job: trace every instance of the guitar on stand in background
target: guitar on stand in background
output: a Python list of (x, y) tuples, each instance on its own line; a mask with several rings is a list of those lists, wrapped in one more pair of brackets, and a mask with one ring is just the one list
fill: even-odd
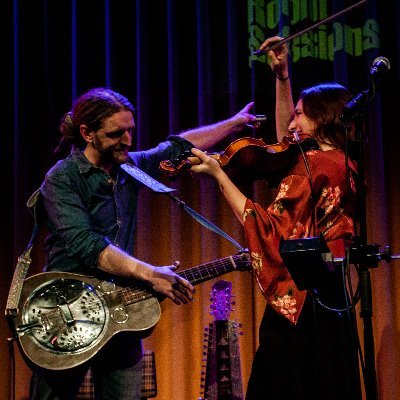
[(244, 396), (241, 372), (241, 368), (237, 329), (240, 325), (234, 321), (229, 321), (232, 302), (232, 282), (221, 280), (212, 285), (211, 299), (212, 303), (210, 307), (211, 311), (210, 315), (214, 315), (215, 321), (209, 324), (209, 327), (205, 329), (205, 342), (208, 342), (207, 349), (204, 353), (206, 357), (206, 370), (202, 371), (201, 386), (202, 396), (198, 400), (243, 400)]

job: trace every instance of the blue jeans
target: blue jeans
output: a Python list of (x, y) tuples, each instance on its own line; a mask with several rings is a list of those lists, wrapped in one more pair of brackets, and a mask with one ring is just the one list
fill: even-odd
[(95, 400), (141, 400), (142, 362), (142, 350), (140, 341), (132, 340), (132, 336), (124, 333), (120, 333), (113, 338), (91, 361), (89, 365), (75, 368), (71, 370), (61, 371), (47, 371), (40, 373), (34, 373), (32, 377), (30, 392), (30, 400), (75, 400), (77, 394), (82, 381), (90, 365), (94, 380), (95, 394)]

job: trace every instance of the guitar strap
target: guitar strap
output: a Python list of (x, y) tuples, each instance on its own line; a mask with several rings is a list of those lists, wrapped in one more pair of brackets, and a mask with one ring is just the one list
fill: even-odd
[[(30, 241), (27, 247), (24, 251), (18, 258), (9, 293), (6, 306), (6, 316), (12, 318), (18, 314), (18, 306), (24, 282), (30, 265), (32, 261), (30, 254), (36, 237), (43, 221), (43, 217), (39, 206), (40, 189), (37, 189), (27, 201), (27, 205), (34, 217), (34, 225)], [(233, 244), (237, 248), (241, 251), (245, 249), (236, 241), (220, 228), (188, 206), (182, 201), (176, 197), (170, 194), (177, 189), (170, 188), (150, 176), (135, 165), (126, 163), (121, 165), (122, 169), (131, 176), (155, 192), (166, 194), (182, 208), (193, 218), (202, 225), (218, 234)]]
[(14, 318), (18, 313), (18, 306), (23, 286), (24, 281), (26, 277), (28, 269), (32, 261), (30, 254), (33, 247), (34, 241), (39, 231), (40, 225), (40, 218), (39, 214), (38, 201), (40, 194), (40, 189), (37, 189), (28, 200), (27, 205), (34, 217), (34, 225), (30, 240), (26, 248), (18, 258), (16, 268), (15, 268), (8, 296), (5, 313), (7, 317)]
[(181, 207), (192, 217), (198, 222), (207, 228), (213, 231), (230, 242), (238, 249), (242, 251), (246, 249), (242, 246), (225, 232), (217, 226), (208, 220), (203, 216), (192, 209), (179, 199), (173, 196), (169, 195), (169, 197), (177, 203)]
[(130, 163), (126, 163), (121, 165), (122, 169), (134, 178), (142, 183), (148, 187), (152, 190), (158, 193), (162, 193), (166, 194), (188, 213), (188, 214), (198, 222), (207, 228), (213, 231), (227, 240), (233, 244), (236, 248), (240, 250), (244, 250), (243, 246), (242, 246), (225, 232), (206, 218), (195, 211), (188, 206), (182, 201), (176, 197), (171, 195), (172, 192), (176, 191), (176, 189), (170, 188), (153, 178), (143, 171), (136, 166)]
[(121, 169), (122, 169), (131, 176), (138, 181), (142, 183), (148, 187), (155, 192), (160, 193), (168, 193), (176, 191), (176, 189), (170, 188), (153, 178), (145, 172), (133, 164), (129, 163), (124, 164), (120, 165)]

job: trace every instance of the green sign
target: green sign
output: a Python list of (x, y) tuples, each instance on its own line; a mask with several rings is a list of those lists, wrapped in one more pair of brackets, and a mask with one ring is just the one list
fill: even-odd
[(264, 61), (265, 57), (253, 56), (253, 51), (257, 50), (263, 41), (268, 37), (278, 35), (286, 38), (299, 32), (305, 30), (306, 32), (287, 43), (294, 63), (306, 57), (333, 61), (336, 53), (342, 51), (351, 56), (360, 56), (367, 50), (380, 48), (379, 27), (376, 19), (366, 19), (353, 25), (348, 23), (357, 12), (358, 22), (362, 8), (352, 10), (345, 24), (339, 21), (331, 20), (326, 24), (322, 24), (314, 29), (308, 31), (304, 28), (305, 22), (309, 22), (310, 27), (333, 14), (328, 15), (328, 0), (248, 0), (249, 34), (249, 46), (251, 50), (250, 63), (255, 60)]

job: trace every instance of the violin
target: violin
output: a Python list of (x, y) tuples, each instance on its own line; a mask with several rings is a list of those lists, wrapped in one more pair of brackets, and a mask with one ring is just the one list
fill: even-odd
[[(308, 134), (296, 134), (285, 135), (280, 142), (273, 144), (267, 144), (261, 139), (250, 137), (245, 137), (237, 139), (227, 146), (227, 147), (222, 153), (207, 153), (209, 156), (218, 160), (222, 168), (232, 180), (238, 185), (249, 183), (256, 180), (267, 180), (269, 187), (276, 187), (295, 162), (301, 148), (305, 151), (319, 148), (317, 141)], [(159, 168), (162, 172), (172, 178), (189, 170), (191, 166), (201, 164), (199, 158), (194, 156), (189, 150), (181, 154), (177, 159), (160, 161)]]

